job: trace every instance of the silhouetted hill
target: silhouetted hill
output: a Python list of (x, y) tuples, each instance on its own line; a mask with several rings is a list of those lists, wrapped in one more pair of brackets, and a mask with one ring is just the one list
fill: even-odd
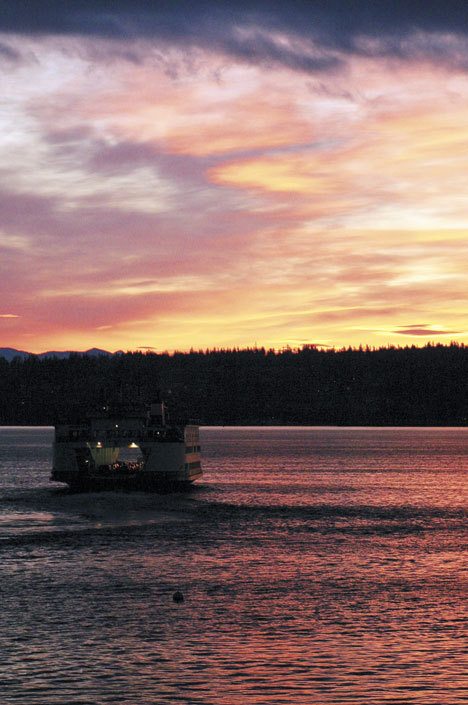
[(0, 356), (9, 361), (13, 360), (15, 357), (20, 358), (24, 358), (30, 355), (28, 352), (11, 348), (0, 348)]
[(321, 350), (312, 347), (278, 352), (262, 349), (195, 351), (185, 353), (154, 353), (86, 354), (70, 353), (67, 358), (34, 356), (18, 357), (9, 361), (0, 357), (0, 424), (52, 424), (73, 403), (93, 403), (122, 398), (139, 398), (150, 401), (159, 389), (176, 416), (183, 418), (196, 417), (204, 424), (414, 425), (466, 425), (468, 416), (468, 348), (458, 344), (400, 348)]
[(32, 356), (37, 357), (41, 359), (54, 357), (60, 359), (68, 359), (73, 354), (96, 356), (100, 355), (109, 356), (115, 354), (119, 354), (123, 351), (118, 351), (118, 353), (112, 353), (98, 348), (94, 348), (84, 351), (49, 351), (37, 354), (11, 348), (0, 348), (0, 357), (2, 357), (9, 361), (13, 360), (16, 357), (23, 359)]

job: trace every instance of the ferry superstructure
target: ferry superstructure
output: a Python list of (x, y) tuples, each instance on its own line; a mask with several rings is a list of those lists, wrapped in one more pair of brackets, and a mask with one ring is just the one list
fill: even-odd
[(183, 487), (202, 477), (199, 435), (198, 425), (188, 424), (176, 425), (167, 423), (165, 403), (159, 402), (152, 404), (105, 404), (74, 419), (72, 423), (57, 423), (55, 429), (51, 481), (66, 483), (72, 490), (89, 491), (108, 489), (135, 489), (161, 491)]

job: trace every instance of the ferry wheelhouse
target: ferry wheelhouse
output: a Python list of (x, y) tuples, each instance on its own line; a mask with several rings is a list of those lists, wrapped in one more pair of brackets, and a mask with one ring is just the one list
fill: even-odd
[(161, 402), (148, 405), (139, 403), (106, 404), (77, 416), (70, 422), (56, 424), (53, 454), (53, 468), (50, 481), (66, 483), (73, 490), (90, 491), (108, 489), (137, 489), (158, 491), (183, 487), (202, 477), (199, 435), (199, 427), (192, 424), (169, 424), (166, 419), (166, 406)]

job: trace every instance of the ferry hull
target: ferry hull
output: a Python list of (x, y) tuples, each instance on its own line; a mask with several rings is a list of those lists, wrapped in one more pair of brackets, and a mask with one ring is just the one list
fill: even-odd
[(189, 476), (177, 476), (172, 473), (139, 472), (135, 474), (126, 476), (97, 476), (90, 474), (62, 471), (53, 471), (50, 480), (67, 484), (72, 492), (91, 492), (119, 490), (124, 491), (140, 491), (162, 493), (186, 489), (191, 486), (193, 482), (202, 477), (202, 471), (199, 470)]

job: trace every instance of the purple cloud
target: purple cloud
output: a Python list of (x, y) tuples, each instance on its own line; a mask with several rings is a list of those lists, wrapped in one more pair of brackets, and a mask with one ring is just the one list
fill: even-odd
[(449, 330), (439, 330), (426, 328), (428, 324), (422, 324), (418, 327), (402, 327), (398, 330), (394, 330), (393, 333), (405, 335), (415, 336), (423, 336), (430, 337), (440, 335), (460, 334), (463, 331)]

